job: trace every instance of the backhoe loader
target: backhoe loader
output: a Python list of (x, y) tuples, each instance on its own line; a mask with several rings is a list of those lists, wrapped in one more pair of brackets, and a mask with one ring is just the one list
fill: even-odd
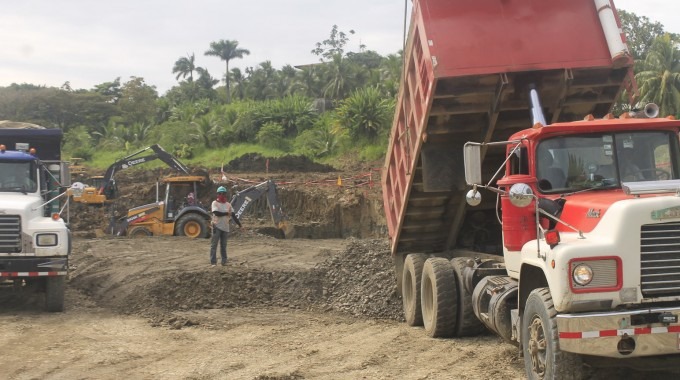
[(161, 183), (165, 188), (165, 194), (162, 200), (157, 198), (156, 202), (132, 208), (128, 211), (127, 216), (118, 221), (113, 232), (118, 235), (126, 235), (130, 237), (155, 236), (164, 235), (187, 236), (191, 238), (205, 238), (209, 236), (210, 230), (210, 219), (209, 206), (202, 205), (198, 200), (199, 191), (203, 190), (207, 183), (205, 176), (176, 176), (164, 178)]
[[(119, 170), (125, 169), (157, 159), (162, 161), (179, 172), (188, 175), (190, 174), (190, 170), (174, 156), (164, 150), (161, 146), (154, 144), (125, 157), (115, 162), (109, 166), (104, 176), (94, 176), (90, 178), (88, 185), (84, 187), (82, 193), (78, 196), (73, 196), (73, 201), (89, 204), (100, 205), (111, 199), (117, 198), (118, 192), (114, 177)], [(140, 154), (152, 149), (154, 153), (144, 156), (139, 157)]]

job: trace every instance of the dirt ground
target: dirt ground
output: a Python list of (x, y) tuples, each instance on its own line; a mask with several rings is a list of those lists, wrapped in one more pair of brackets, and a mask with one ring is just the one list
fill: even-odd
[(67, 310), (63, 313), (48, 314), (41, 311), (42, 299), (5, 292), (3, 305), (11, 305), (0, 312), (0, 346), (8, 348), (1, 358), (3, 378), (16, 379), (138, 378), (191, 379), (401, 379), (452, 378), (451, 369), (456, 367), (457, 379), (493, 378), (520, 379), (524, 370), (513, 346), (503, 344), (493, 335), (455, 341), (428, 339), (421, 329), (410, 328), (401, 322), (401, 300), (396, 296), (388, 246), (380, 239), (279, 240), (247, 230), (233, 233), (229, 245), (229, 265), (212, 268), (208, 264), (208, 241), (173, 237), (76, 239), (67, 296)]
[[(74, 244), (64, 313), (44, 313), (42, 296), (0, 287), (0, 374), (1, 379), (233, 379), (276, 380), (313, 379), (524, 379), (524, 366), (516, 348), (491, 334), (461, 339), (429, 339), (421, 328), (409, 328), (403, 321), (384, 225), (379, 187), (369, 187), (356, 170), (352, 173), (276, 173), (282, 203), (297, 231), (295, 239), (273, 239), (265, 206), (257, 206), (243, 219), (245, 230), (234, 230), (229, 239), (229, 265), (210, 267), (208, 258), (209, 240), (178, 237), (153, 237), (134, 239), (101, 235), (109, 208), (74, 207)], [(153, 173), (143, 173), (121, 179), (125, 202), (141, 204), (153, 193)], [(648, 378), (648, 374), (621, 369), (593, 372), (591, 379)], [(230, 173), (230, 181), (245, 186), (243, 176)], [(338, 176), (344, 180), (344, 186), (332, 186)], [(247, 179), (258, 181), (263, 175)]]

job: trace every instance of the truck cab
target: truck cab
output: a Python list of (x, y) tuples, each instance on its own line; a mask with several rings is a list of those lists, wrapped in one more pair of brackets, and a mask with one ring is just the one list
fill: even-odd
[[(5, 144), (0, 144), (0, 285), (10, 285), (16, 288), (29, 288), (45, 293), (45, 303), (48, 311), (62, 311), (64, 307), (64, 294), (66, 277), (68, 273), (68, 259), (71, 249), (71, 235), (67, 224), (61, 216), (67, 204), (65, 197), (68, 180), (63, 184), (60, 179), (69, 177), (66, 163), (55, 160), (42, 161), (38, 156), (40, 152), (28, 147), (31, 143), (17, 143), (18, 150), (9, 150)], [(34, 131), (21, 133), (25, 141), (32, 141), (34, 136), (57, 136), (51, 132), (43, 133)], [(0, 140), (5, 135), (0, 134)]]
[[(680, 122), (672, 118), (637, 118), (624, 114), (621, 119), (609, 115), (599, 121), (589, 116), (583, 121), (546, 125), (537, 122), (533, 128), (514, 133), (506, 142), (492, 143), (506, 148), (505, 174), (497, 180), (491, 178), (480, 182), (480, 144), (466, 143), (466, 179), (474, 188), (467, 195), (469, 205), (480, 205), (479, 188), (486, 188), (497, 194), (503, 237), (503, 255), (506, 274), (518, 286), (511, 291), (517, 293), (516, 308), (511, 318), (514, 332), (505, 334), (531, 346), (532, 332), (547, 333), (552, 322), (557, 330), (560, 350), (566, 354), (590, 355), (595, 351), (600, 358), (643, 358), (677, 354), (677, 337), (680, 330), (680, 272), (677, 255), (680, 249), (680, 145), (678, 141)], [(553, 306), (556, 314), (552, 320), (541, 321), (535, 304), (543, 304), (545, 310)], [(496, 286), (490, 281), (474, 293), (482, 294)], [(541, 362), (540, 356), (529, 359), (534, 363)], [(539, 298), (537, 290), (545, 291)]]

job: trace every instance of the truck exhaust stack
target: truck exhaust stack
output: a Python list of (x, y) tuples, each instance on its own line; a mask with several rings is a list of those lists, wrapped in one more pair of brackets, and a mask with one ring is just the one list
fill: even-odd
[(529, 97), (531, 108), (530, 106), (532, 117), (532, 125), (539, 123), (543, 126), (547, 125), (540, 102), (539, 95), (534, 85), (530, 86)]

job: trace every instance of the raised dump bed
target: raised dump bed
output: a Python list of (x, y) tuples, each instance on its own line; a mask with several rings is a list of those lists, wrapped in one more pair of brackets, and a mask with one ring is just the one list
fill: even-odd
[[(501, 254), (500, 232), (488, 232), (497, 227), (494, 203), (466, 212), (463, 160), (463, 144), (468, 141), (500, 141), (518, 130), (532, 126), (528, 94), (530, 85), (537, 88), (548, 123), (581, 119), (590, 113), (599, 118), (608, 113), (624, 87), (633, 93), (632, 64), (613, 4), (608, 0), (572, 0), (565, 2), (534, 0), (414, 0), (411, 24), (405, 53), (405, 66), (382, 179), (384, 201), (392, 253), (421, 252), (442, 252), (458, 248)], [(489, 179), (503, 158), (503, 152), (488, 151), (483, 164)]]

